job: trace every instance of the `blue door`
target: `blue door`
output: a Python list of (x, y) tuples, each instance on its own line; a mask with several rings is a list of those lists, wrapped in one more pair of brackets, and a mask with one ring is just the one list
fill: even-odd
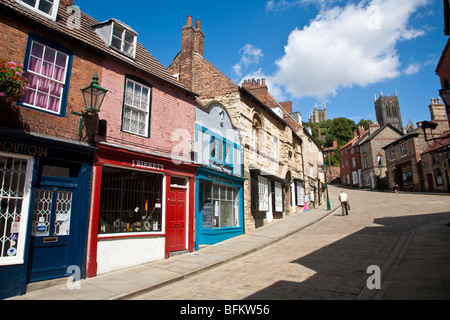
[(77, 182), (78, 168), (62, 167), (47, 165), (43, 165), (41, 169), (41, 177), (35, 192), (33, 209), (31, 257), (29, 272), (29, 282), (33, 282), (70, 276), (67, 271), (68, 267), (74, 265), (81, 266), (81, 255), (77, 253), (79, 249), (77, 244), (81, 242), (79, 238), (81, 233), (79, 219), (81, 215), (79, 205), (80, 201)]

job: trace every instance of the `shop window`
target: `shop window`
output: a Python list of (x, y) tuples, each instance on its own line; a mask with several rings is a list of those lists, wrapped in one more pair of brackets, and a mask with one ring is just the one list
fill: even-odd
[(162, 229), (162, 195), (163, 175), (109, 167), (103, 167), (102, 181), (99, 216), (99, 234), (106, 234), (140, 232), (160, 232)]
[(282, 184), (278, 182), (274, 182), (273, 187), (274, 185), (274, 207), (273, 207), (275, 212), (282, 212), (284, 211), (283, 200), (283, 195)]
[(295, 182), (296, 192), (296, 205), (301, 206), (305, 205), (304, 204), (304, 190), (303, 183), (298, 181)]
[(204, 181), (203, 192), (203, 228), (215, 228), (238, 227), (240, 226), (239, 215), (239, 188), (228, 186), (222, 184), (214, 183), (210, 181)]
[(23, 263), (24, 246), (26, 237), (27, 222), (32, 170), (33, 162), (31, 159), (15, 155), (11, 156), (7, 154), (0, 153), (0, 265), (18, 264)]
[(145, 137), (149, 137), (149, 128), (150, 104), (151, 88), (136, 81), (127, 78), (126, 83), (123, 111), (122, 128), (123, 131)]
[(26, 70), (29, 83), (27, 90), (21, 101), (21, 103), (25, 106), (37, 109), (61, 116), (65, 116), (65, 107), (67, 96), (69, 73), (69, 67), (71, 63), (71, 56), (66, 52), (61, 51), (37, 41), (31, 39), (26, 64)]
[(404, 185), (409, 185), (413, 183), (412, 173), (411, 170), (407, 170), (402, 172), (402, 177)]
[(56, 17), (58, 9), (59, 4), (59, 0), (16, 0), (18, 3), (27, 8), (37, 13), (53, 20), (56, 20)]
[(257, 175), (253, 173), (251, 177), (251, 209), (254, 211), (269, 211), (269, 190), (268, 179), (264, 177)]

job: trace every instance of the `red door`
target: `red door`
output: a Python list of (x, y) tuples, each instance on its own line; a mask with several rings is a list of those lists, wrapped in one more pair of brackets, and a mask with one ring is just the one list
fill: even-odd
[(177, 189), (171, 188), (169, 192), (167, 203), (167, 213), (166, 244), (167, 250), (165, 251), (169, 253), (171, 252), (185, 250), (186, 248), (186, 214), (187, 210), (186, 203), (186, 189)]

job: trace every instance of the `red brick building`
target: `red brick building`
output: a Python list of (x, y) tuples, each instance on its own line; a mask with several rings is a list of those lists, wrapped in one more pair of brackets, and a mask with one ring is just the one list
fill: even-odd
[(359, 144), (364, 137), (368, 134), (368, 130), (364, 130), (361, 126), (357, 131), (354, 132), (354, 137), (344, 146), (339, 150), (340, 168), (341, 184), (348, 186), (358, 187), (362, 187), (361, 170), (361, 161)]
[[(0, 243), (0, 298), (24, 294), (29, 283), (70, 276), (73, 271), (69, 266), (76, 266), (76, 275), (82, 278), (136, 264), (166, 257), (173, 251), (193, 250), (193, 221), (195, 165), (191, 162), (190, 143), (193, 139), (195, 115), (195, 94), (174, 78), (137, 40), (137, 33), (123, 22), (113, 19), (102, 23), (85, 14), (69, 0), (48, 2), (36, 1), (34, 5), (22, 0), (0, 0), (0, 31), (2, 35), (0, 57), (23, 66), (30, 83), (26, 94), (16, 103), (0, 102), (0, 184), (1, 188)], [(98, 76), (100, 86), (109, 90), (98, 114), (87, 116), (80, 127), (80, 112), (86, 109), (81, 90), (92, 83), (94, 75)]]
[(78, 31), (67, 27), (66, 23), (72, 15), (67, 9), (71, 1), (57, 1), (48, 7), (31, 6), (25, 1), (1, 0), (0, 5), (0, 31), (2, 38), (0, 57), (17, 64), (23, 64), (29, 83), (28, 91), (18, 102), (8, 103), (4, 100), (0, 101), (0, 184), (1, 188), (0, 243), (0, 298), (21, 294), (25, 292), (27, 284), (68, 275), (68, 266), (75, 265), (79, 268), (79, 275), (84, 278), (86, 269), (86, 247), (92, 171), (95, 149), (90, 143), (96, 128), (95, 118), (87, 122), (87, 128), (82, 131), (83, 140), (79, 135), (80, 117), (71, 112), (84, 110), (84, 102), (80, 89), (88, 86), (96, 73), (101, 76), (103, 54), (91, 48), (93, 39), (88, 39), (83, 45)]

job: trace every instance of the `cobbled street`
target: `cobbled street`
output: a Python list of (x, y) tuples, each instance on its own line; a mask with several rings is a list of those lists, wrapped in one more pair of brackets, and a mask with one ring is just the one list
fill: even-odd
[[(350, 199), (351, 210), (348, 216), (342, 216), (340, 208), (322, 220), (273, 245), (237, 260), (184, 280), (144, 294), (134, 298), (153, 300), (164, 299), (215, 300), (224, 299), (228, 300), (319, 299), (356, 299), (366, 287), (367, 279), (371, 276), (367, 272), (368, 266), (377, 265), (382, 269), (401, 238), (416, 228), (431, 223), (447, 223), (450, 219), (450, 197), (445, 195), (382, 192), (346, 189)], [(330, 197), (336, 197), (341, 189), (331, 186)]]

